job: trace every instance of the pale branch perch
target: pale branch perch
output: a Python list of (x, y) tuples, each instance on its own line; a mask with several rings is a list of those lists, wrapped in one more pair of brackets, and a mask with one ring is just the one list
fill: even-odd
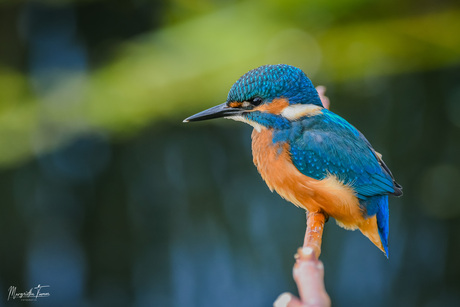
[(330, 101), (328, 97), (326, 95), (325, 97), (326, 87), (324, 86), (320, 85), (316, 87), (316, 89), (318, 93), (322, 103), (324, 107), (324, 108), (329, 109), (330, 105)]
[(284, 293), (278, 297), (274, 304), (275, 307), (326, 307), (331, 305), (330, 299), (325, 289), (324, 282), (324, 267), (321, 261), (317, 258), (321, 252), (321, 245), (323, 229), (326, 218), (324, 214), (313, 212), (308, 214), (307, 221), (307, 228), (304, 241), (304, 246), (297, 251), (296, 258), (296, 262), (293, 271), (293, 275), (299, 291), (300, 299), (289, 293)]

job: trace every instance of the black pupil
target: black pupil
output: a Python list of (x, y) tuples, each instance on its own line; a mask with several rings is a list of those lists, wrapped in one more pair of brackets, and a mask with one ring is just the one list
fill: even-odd
[(256, 97), (252, 99), (251, 103), (256, 106), (260, 105), (262, 103), (262, 99), (258, 97)]

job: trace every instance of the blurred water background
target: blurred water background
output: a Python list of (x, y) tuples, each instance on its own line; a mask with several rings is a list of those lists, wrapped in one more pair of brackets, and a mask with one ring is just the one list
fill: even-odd
[[(304, 1), (116, 0), (44, 0), (38, 1), (2, 0), (0, 10), (0, 306), (270, 306), (282, 291), (297, 292), (291, 276), (295, 250), (302, 244), (305, 227), (305, 213), (269, 191), (252, 164), (249, 126), (223, 120), (183, 125), (182, 118), (224, 101), (231, 85), (243, 73), (262, 64), (286, 63), (301, 67), (316, 85), (326, 85), (333, 109), (360, 129), (383, 156), (404, 189), (404, 198), (390, 198), (390, 235), (389, 260), (360, 233), (341, 230), (332, 220), (327, 223), (323, 243), (326, 287), (335, 306), (460, 306), (460, 5), (455, 1), (388, 1), (350, 0)], [(38, 285), (49, 285), (50, 296), (32, 303), (8, 298), (9, 287), (15, 286), (22, 292)]]

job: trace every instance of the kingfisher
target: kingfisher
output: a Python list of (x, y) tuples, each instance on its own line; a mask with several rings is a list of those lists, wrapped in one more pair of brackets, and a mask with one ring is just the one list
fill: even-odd
[(308, 212), (318, 212), (335, 219), (338, 225), (349, 230), (358, 229), (388, 257), (389, 212), (388, 203), (388, 195), (402, 196), (402, 187), (395, 180), (390, 170), (384, 162), (381, 155), (375, 150), (361, 132), (343, 118), (324, 107), (317, 91), (308, 77), (301, 69), (290, 65), (281, 64), (261, 66), (246, 73), (236, 81), (229, 91), (226, 102), (186, 118), (183, 122), (189, 122), (220, 118), (225, 118), (246, 123), (253, 127), (252, 138), (253, 163), (272, 192), (274, 190), (283, 198)]

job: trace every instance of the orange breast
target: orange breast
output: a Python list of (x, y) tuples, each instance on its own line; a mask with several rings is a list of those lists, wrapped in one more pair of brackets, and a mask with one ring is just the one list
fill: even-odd
[(364, 218), (362, 210), (360, 208), (358, 200), (351, 187), (345, 185), (333, 176), (329, 176), (322, 180), (317, 180), (304, 175), (298, 171), (292, 162), (289, 152), (289, 145), (286, 143), (278, 143), (274, 144), (272, 141), (273, 133), (272, 129), (262, 129), (259, 133), (255, 129), (252, 134), (252, 147), (254, 164), (255, 164), (262, 177), (272, 191), (274, 190), (281, 196), (294, 204), (311, 212), (323, 212), (336, 219), (337, 223), (341, 226), (347, 229), (355, 229), (359, 228), (373, 243), (383, 250), (378, 232), (375, 216), (369, 219)]

